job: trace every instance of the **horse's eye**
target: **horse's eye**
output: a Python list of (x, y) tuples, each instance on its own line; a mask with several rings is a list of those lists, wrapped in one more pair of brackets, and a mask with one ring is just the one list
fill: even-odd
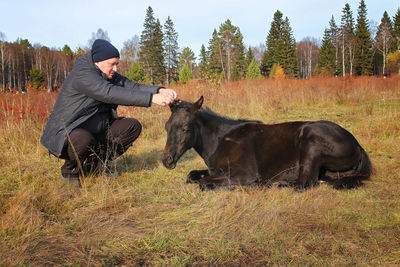
[(186, 133), (190, 131), (190, 128), (187, 126), (186, 126), (182, 128), (182, 130), (185, 134)]

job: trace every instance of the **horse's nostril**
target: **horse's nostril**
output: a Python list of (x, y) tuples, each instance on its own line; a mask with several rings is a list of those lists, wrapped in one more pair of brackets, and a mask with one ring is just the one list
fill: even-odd
[(173, 158), (170, 154), (169, 156), (168, 154), (167, 161), (169, 164), (173, 163)]
[(172, 163), (173, 163), (173, 157), (170, 155), (164, 155), (163, 160), (163, 162), (169, 165)]

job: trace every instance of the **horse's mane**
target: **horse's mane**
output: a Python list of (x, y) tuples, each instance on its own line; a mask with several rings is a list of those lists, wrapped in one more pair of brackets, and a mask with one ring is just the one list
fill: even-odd
[[(245, 123), (261, 123), (261, 121), (255, 120), (250, 120), (239, 118), (240, 119), (235, 119), (220, 115), (210, 109), (210, 108), (206, 107), (202, 107), (196, 114), (200, 119), (206, 122), (211, 123), (217, 124), (219, 125), (234, 126)], [(188, 110), (191, 106), (193, 103), (181, 100), (176, 100), (175, 102), (170, 105), (171, 110), (172, 112), (176, 111), (180, 109), (184, 109)]]
[(244, 119), (240, 118), (239, 119), (235, 119), (218, 114), (207, 107), (203, 108), (201, 108), (198, 112), (198, 116), (203, 120), (216, 123), (218, 124), (229, 125), (233, 126), (236, 125), (246, 123), (261, 123), (260, 121)]

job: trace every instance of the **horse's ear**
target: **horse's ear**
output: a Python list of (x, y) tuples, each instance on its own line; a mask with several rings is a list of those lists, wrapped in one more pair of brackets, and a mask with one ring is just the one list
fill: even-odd
[(204, 98), (202, 95), (196, 102), (192, 104), (189, 110), (192, 114), (193, 113), (197, 111), (201, 108), (202, 104), (203, 104)]

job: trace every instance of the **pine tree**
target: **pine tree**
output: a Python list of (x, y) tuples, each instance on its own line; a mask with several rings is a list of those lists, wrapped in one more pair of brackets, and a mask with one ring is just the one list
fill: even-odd
[(243, 43), (243, 37), (241, 33), (239, 28), (237, 28), (237, 30), (235, 34), (236, 45), (235, 49), (234, 64), (232, 75), (233, 80), (237, 80), (241, 79), (245, 77), (246, 69), (247, 69), (245, 53), (245, 47)]
[(193, 75), (192, 72), (187, 64), (185, 64), (181, 69), (180, 73), (179, 74), (179, 80), (184, 84), (185, 84), (189, 81), (193, 79)]
[(333, 43), (331, 31), (329, 29), (325, 29), (321, 47), (320, 50), (318, 60), (318, 73), (325, 75), (332, 76), (336, 75), (336, 65), (335, 48)]
[(164, 26), (165, 31), (164, 35), (165, 53), (167, 80), (167, 84), (170, 84), (171, 81), (178, 81), (178, 43), (177, 38), (178, 40), (178, 34), (174, 29), (174, 25), (172, 21), (169, 16)]
[(70, 59), (72, 59), (74, 55), (72, 50), (71, 49), (68, 45), (64, 45), (63, 49), (62, 50), (63, 53)]
[(44, 75), (42, 71), (36, 68), (32, 68), (30, 71), (30, 76), (32, 88), (33, 89), (37, 91), (44, 88), (45, 82), (45, 80)]
[(245, 63), (245, 75), (247, 79), (247, 73), (250, 63), (251, 65), (252, 60), (255, 60), (255, 57), (253, 51), (251, 47), (249, 47), (246, 53), (245, 60), (244, 65)]
[(246, 54), (246, 66), (248, 67), (250, 65), (251, 61), (255, 60), (255, 56), (253, 52), (253, 50), (250, 46)]
[(283, 15), (278, 9), (274, 15), (270, 30), (268, 35), (266, 44), (267, 48), (263, 56), (261, 67), (261, 73), (266, 76), (269, 76), (272, 67), (275, 63), (279, 63), (280, 67), (284, 68), (285, 74), (289, 77), (298, 77), (298, 65), (296, 51), (296, 42), (293, 36), (291, 27), (290, 26), (288, 18), (282, 19)]
[(290, 78), (297, 78), (299, 69), (298, 67), (298, 63), (296, 47), (296, 42), (293, 36), (292, 29), (291, 29), (288, 17), (286, 17), (284, 21), (283, 28), (282, 36), (283, 40), (283, 47), (284, 51), (282, 55), (282, 67), (285, 71), (285, 75)]
[(150, 79), (151, 84), (163, 84), (166, 76), (166, 71), (164, 63), (165, 59), (163, 43), (163, 35), (160, 22), (154, 18), (152, 7), (148, 7), (144, 24), (144, 29), (142, 32), (140, 39), (140, 44), (139, 59), (144, 69), (146, 74)]
[(239, 79), (244, 76), (245, 69), (244, 62), (245, 58), (244, 56), (244, 52), (243, 37), (240, 32), (240, 29), (232, 24), (229, 19), (222, 24), (220, 26), (218, 34), (219, 42), (221, 51), (220, 54), (225, 65), (224, 69), (225, 75), (227, 81), (235, 80)]
[(221, 41), (216, 30), (214, 29), (212, 36), (212, 37), (209, 42), (208, 53), (208, 75), (207, 75), (210, 80), (214, 82), (218, 82), (222, 79), (220, 78), (225, 78), (225, 68), (224, 57), (222, 49)]
[(397, 50), (400, 50), (400, 9), (399, 7), (394, 17), (393, 18), (393, 32), (392, 34), (396, 41), (396, 46)]
[(385, 11), (381, 20), (375, 39), (375, 46), (379, 53), (382, 59), (382, 73), (380, 74), (386, 75), (386, 58), (389, 53), (390, 53), (393, 43), (394, 40), (392, 34), (393, 29), (392, 22), (387, 12)]
[(206, 79), (208, 74), (208, 55), (204, 45), (202, 45), (200, 51), (200, 59), (199, 66), (200, 78), (202, 79)]
[(262, 76), (260, 72), (260, 70), (255, 59), (253, 58), (249, 64), (246, 73), (246, 78), (249, 79), (254, 79), (261, 78)]
[(368, 25), (367, 18), (367, 9), (364, 0), (361, 0), (360, 5), (358, 9), (358, 15), (355, 36), (355, 53), (356, 71), (357, 75), (372, 75), (373, 71), (373, 52), (372, 47), (373, 45)]
[(148, 83), (149, 81), (148, 77), (146, 76), (142, 66), (139, 62), (132, 62), (130, 66), (127, 74), (127, 78), (133, 81), (141, 83)]
[(340, 68), (339, 59), (340, 38), (340, 32), (338, 27), (336, 23), (333, 14), (329, 23), (330, 29), (329, 27), (329, 32), (331, 37), (335, 52), (335, 76), (343, 75), (342, 70), (342, 68)]
[(342, 64), (342, 73), (344, 77), (347, 70), (351, 77), (353, 75), (354, 53), (355, 40), (354, 37), (354, 20), (350, 6), (347, 2), (342, 11), (341, 24), (341, 42)]
[(266, 50), (263, 56), (261, 66), (260, 68), (261, 72), (264, 76), (268, 76), (274, 63), (279, 62), (282, 56), (282, 45), (281, 34), (283, 26), (283, 21), (282, 17), (283, 15), (278, 9), (274, 14), (273, 20), (271, 24), (270, 30), (266, 42)]
[(181, 69), (186, 64), (193, 73), (193, 70), (196, 58), (193, 51), (188, 47), (185, 47), (179, 55), (179, 69)]

